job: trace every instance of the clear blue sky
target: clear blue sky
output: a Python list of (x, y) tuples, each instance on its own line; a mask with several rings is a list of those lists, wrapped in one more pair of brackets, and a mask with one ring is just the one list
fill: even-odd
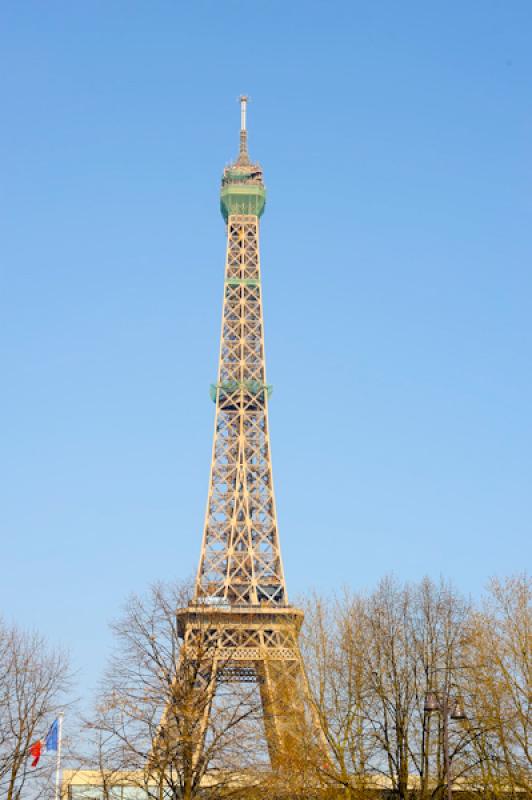
[(197, 566), (208, 480), (214, 410), (207, 388), (216, 375), (225, 242), (217, 195), (222, 167), (237, 153), (239, 93), (250, 94), (250, 150), (264, 167), (269, 196), (262, 233), (268, 375), (275, 388), (271, 406), (272, 444), (282, 546), (291, 596), (310, 588), (369, 587), (390, 570), (405, 579), (444, 575), (477, 596), (490, 575), (520, 571), (530, 558), (532, 453), (532, 158), (532, 6), (531, 2), (236, 2), (5, 0), (0, 13), (0, 212), (1, 318), (0, 607), (7, 618), (34, 626), (71, 649), (83, 691), (95, 684), (109, 649), (108, 623), (129, 593), (159, 579), (190, 576)]

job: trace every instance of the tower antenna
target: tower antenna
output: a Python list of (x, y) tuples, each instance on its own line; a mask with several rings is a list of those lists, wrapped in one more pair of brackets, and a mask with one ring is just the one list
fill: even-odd
[(249, 158), (247, 144), (247, 110), (248, 96), (242, 94), (240, 97), (241, 123), (240, 130), (240, 148), (238, 162), (242, 164), (246, 164), (249, 163)]

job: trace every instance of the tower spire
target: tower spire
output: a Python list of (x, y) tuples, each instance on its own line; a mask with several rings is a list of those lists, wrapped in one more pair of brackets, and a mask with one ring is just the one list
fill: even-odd
[(239, 156), (237, 162), (239, 164), (249, 164), (249, 157), (247, 145), (247, 129), (246, 122), (248, 97), (245, 94), (240, 97), (241, 122), (240, 131), (240, 141)]

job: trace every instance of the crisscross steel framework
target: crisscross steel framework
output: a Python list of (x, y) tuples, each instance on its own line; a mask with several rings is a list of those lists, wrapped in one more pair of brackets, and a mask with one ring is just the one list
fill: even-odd
[(250, 215), (234, 215), (229, 217), (227, 229), (227, 251), (218, 382), (213, 388), (216, 401), (215, 430), (210, 481), (202, 548), (196, 584), (196, 600), (211, 599), (238, 605), (269, 603), (285, 606), (287, 598), (278, 534), (271, 463), (268, 421), (268, 397), (270, 390), (266, 383), (260, 270), (258, 217)]

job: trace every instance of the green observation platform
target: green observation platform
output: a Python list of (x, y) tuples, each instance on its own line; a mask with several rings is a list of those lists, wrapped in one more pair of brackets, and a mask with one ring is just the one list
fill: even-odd
[(241, 165), (235, 164), (225, 170), (222, 179), (220, 202), (221, 212), (226, 222), (231, 214), (247, 214), (261, 216), (265, 207), (266, 191), (262, 181), (262, 172), (258, 165), (251, 165), (245, 169)]

